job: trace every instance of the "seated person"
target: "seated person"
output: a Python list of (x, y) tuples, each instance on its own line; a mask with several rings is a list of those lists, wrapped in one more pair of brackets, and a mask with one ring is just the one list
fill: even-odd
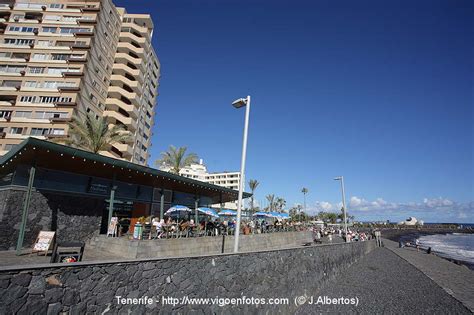
[(180, 226), (179, 224), (181, 230), (185, 230), (185, 229), (189, 228), (190, 224), (190, 222), (186, 221), (183, 220), (180, 224)]

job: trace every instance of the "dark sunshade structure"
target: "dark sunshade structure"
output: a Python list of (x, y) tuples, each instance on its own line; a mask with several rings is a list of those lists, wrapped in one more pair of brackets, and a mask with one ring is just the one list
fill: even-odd
[[(54, 230), (60, 240), (84, 241), (98, 233), (105, 233), (111, 216), (116, 216), (120, 219), (128, 219), (131, 227), (142, 216), (162, 216), (174, 204), (185, 205), (193, 209), (236, 200), (238, 196), (238, 191), (187, 178), (170, 173), (66, 146), (34, 138), (28, 138), (5, 155), (0, 158), (0, 209), (2, 215), (0, 221), (0, 250), (11, 249), (16, 246), (17, 250), (32, 244), (40, 230)], [(249, 193), (244, 193), (245, 198), (250, 197)]]

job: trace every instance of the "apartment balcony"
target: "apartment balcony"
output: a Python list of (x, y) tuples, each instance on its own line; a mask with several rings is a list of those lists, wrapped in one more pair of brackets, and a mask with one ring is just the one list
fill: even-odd
[(89, 45), (74, 44), (70, 46), (71, 49), (76, 50), (88, 50), (92, 47)]
[(45, 134), (44, 136), (49, 139), (65, 139), (69, 137), (65, 134)]
[(49, 121), (52, 123), (67, 123), (72, 122), (72, 118), (68, 117), (54, 117), (49, 119)]
[(137, 94), (138, 93), (129, 92), (122, 88), (118, 86), (110, 86), (108, 92), (110, 96), (115, 98), (120, 99), (121, 97), (122, 96), (130, 100), (130, 101), (134, 101), (135, 100), (138, 104), (139, 102), (139, 98)]
[(117, 73), (118, 74), (123, 75), (126, 73), (127, 73), (138, 79), (142, 84), (144, 80), (143, 74), (139, 69), (135, 69), (131, 68), (125, 64), (119, 63), (114, 63), (113, 68), (113, 73)]
[(0, 11), (8, 11), (13, 9), (14, 8), (14, 4), (13, 3), (11, 4), (3, 3), (1, 4), (0, 5)]
[(86, 13), (95, 12), (100, 12), (100, 7), (84, 7), (80, 8), (81, 12), (88, 12)]
[(25, 139), (29, 137), (29, 135), (19, 134), (14, 134), (8, 133), (10, 134), (6, 134), (5, 137), (7, 139), (15, 139), (20, 140), (20, 141)]
[(108, 110), (119, 111), (117, 110), (121, 109), (128, 113), (133, 119), (137, 119), (139, 115), (139, 112), (138, 107), (132, 104), (127, 104), (122, 101), (119, 99), (111, 98), (107, 98), (105, 102), (106, 108)]
[(87, 62), (87, 57), (83, 57), (79, 58), (78, 57), (74, 57), (72, 58), (68, 58), (66, 59), (67, 63), (83, 63)]
[(113, 74), (110, 79), (111, 85), (120, 85), (125, 84), (129, 86), (135, 93), (141, 93), (141, 83), (140, 85), (139, 81), (133, 81), (126, 77), (127, 76)]
[(144, 48), (140, 48), (135, 46), (130, 43), (124, 42), (119, 42), (117, 47), (117, 51), (120, 52), (127, 51), (127, 50), (140, 56), (140, 57), (144, 57)]
[(103, 112), (103, 115), (107, 117), (108, 124), (109, 123), (114, 124), (121, 123), (125, 125), (127, 129), (128, 130), (133, 132), (136, 131), (137, 125), (136, 126), (136, 121), (130, 117), (127, 117), (116, 111), (113, 111), (107, 110)]
[(82, 25), (93, 25), (97, 24), (97, 19), (78, 19), (76, 20), (77, 24)]
[(62, 76), (65, 78), (76, 77), (82, 77), (84, 76), (84, 72), (82, 71), (75, 71), (73, 72), (62, 72)]
[(75, 102), (56, 102), (53, 104), (57, 107), (76, 107), (77, 105), (77, 103)]
[(10, 91), (8, 92), (19, 91), (21, 88), (21, 86), (0, 86), (0, 91)]
[(16, 100), (12, 100), (8, 101), (0, 101), (0, 106), (15, 106), (16, 102)]
[(80, 87), (78, 86), (76, 87), (58, 87), (57, 90), (62, 93), (64, 92), (68, 93), (66, 92), (78, 92), (80, 91)]
[(148, 38), (149, 38), (150, 32), (147, 27), (140, 26), (134, 23), (129, 22), (127, 23), (123, 23), (122, 26), (124, 28), (130, 28), (134, 29), (134, 30)]
[(79, 32), (75, 32), (73, 33), (75, 37), (90, 37), (94, 36), (94, 32), (92, 31), (85, 32), (81, 31)]
[(126, 64), (129, 62), (130, 62), (135, 65), (138, 65), (143, 71), (144, 60), (141, 58), (135, 58), (130, 55), (127, 53), (122, 52), (118, 52), (115, 56), (115, 62)]
[(132, 157), (133, 155), (133, 150), (132, 146), (128, 144), (116, 143), (112, 145), (114, 147), (119, 151), (120, 151), (123, 158), (128, 159)]
[(146, 44), (147, 40), (147, 38), (145, 37), (139, 37), (134, 34), (130, 32), (120, 32), (120, 38), (121, 42), (129, 42), (129, 40), (132, 40), (139, 44), (144, 45)]

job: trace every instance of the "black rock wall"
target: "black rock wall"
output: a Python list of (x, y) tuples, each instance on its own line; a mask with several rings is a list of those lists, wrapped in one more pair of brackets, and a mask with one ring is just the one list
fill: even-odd
[[(55, 194), (36, 191), (32, 193), (23, 246), (27, 248), (32, 246), (40, 230), (52, 230), (57, 231), (57, 240), (80, 241), (86, 241), (99, 232), (104, 206), (104, 201), (100, 199)], [(19, 189), (7, 189), (0, 191), (0, 250), (10, 250), (15, 248), (19, 233), (26, 191)]]
[[(0, 314), (57, 314), (61, 312), (72, 314), (100, 314), (106, 310), (111, 314), (162, 314), (177, 313), (186, 314), (190, 313), (219, 314), (277, 313), (288, 314), (296, 311), (295, 297), (304, 295), (308, 296), (316, 294), (322, 284), (334, 277), (376, 247), (374, 241), (306, 247), (273, 251), (199, 257), (123, 262), (89, 264), (79, 263), (67, 265), (41, 266), (6, 270), (0, 271)], [(256, 299), (265, 298), (288, 298), (289, 303), (276, 306), (262, 305), (195, 305), (175, 303), (163, 303), (163, 298), (242, 298), (243, 296)], [(152, 298), (154, 303), (149, 304), (129, 305), (118, 303), (117, 296), (125, 298)]]

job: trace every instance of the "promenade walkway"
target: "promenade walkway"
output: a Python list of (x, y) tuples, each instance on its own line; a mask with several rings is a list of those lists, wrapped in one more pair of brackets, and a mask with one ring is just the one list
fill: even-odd
[[(471, 314), (468, 308), (447, 293), (415, 267), (397, 255), (387, 248), (377, 248), (351, 266), (334, 279), (324, 284), (318, 292), (314, 292), (312, 306), (308, 302), (297, 309), (297, 314), (319, 314), (323, 313), (338, 314), (462, 314)], [(354, 305), (315, 304), (318, 297), (341, 298), (358, 298), (360, 304)], [(306, 297), (308, 301), (311, 297)]]
[[(41, 255), (36, 253), (30, 254), (26, 253), (20, 256), (16, 256), (16, 251), (11, 250), (9, 251), (0, 251), (0, 269), (4, 266), (20, 266), (29, 265), (46, 264), (50, 263), (51, 255), (47, 256)], [(96, 261), (117, 260), (122, 258), (121, 256), (109, 254), (92, 248), (86, 247), (86, 251), (84, 253), (83, 261)]]
[(432, 254), (428, 254), (420, 249), (419, 253), (415, 248), (399, 248), (398, 243), (384, 239), (384, 246), (414, 266), (441, 287), (449, 294), (458, 300), (474, 313), (474, 271), (470, 270), (464, 266), (456, 264)]

